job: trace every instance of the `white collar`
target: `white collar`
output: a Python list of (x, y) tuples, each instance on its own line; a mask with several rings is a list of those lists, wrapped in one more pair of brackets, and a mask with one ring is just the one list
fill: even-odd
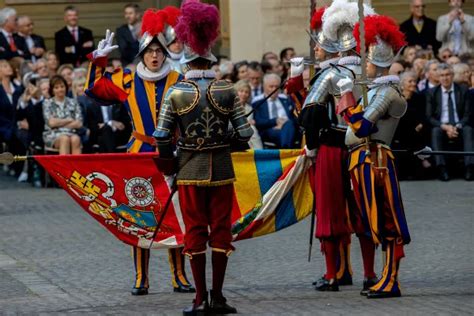
[(142, 79), (148, 81), (156, 81), (160, 80), (164, 78), (169, 74), (171, 70), (171, 66), (169, 61), (167, 58), (158, 72), (153, 72), (147, 69), (143, 63), (144, 62), (139, 62), (137, 66), (136, 71), (137, 75)]
[(444, 93), (448, 93), (446, 92), (450, 91), (454, 92), (454, 84), (453, 82), (449, 89), (444, 88), (441, 84), (442, 92)]
[(191, 70), (187, 71), (185, 75), (185, 79), (203, 79), (201, 78), (214, 79), (216, 76), (216, 72), (213, 70), (209, 70)]
[(329, 67), (331, 63), (332, 64), (338, 64), (340, 57), (336, 57), (324, 61), (319, 63), (319, 65), (321, 69), (325, 69)]
[(4, 28), (0, 28), (1, 31), (8, 40), (8, 38), (11, 34), (12, 35), (14, 34), (12, 33), (7, 32)]
[(357, 56), (344, 56), (346, 57), (342, 57), (338, 62), (338, 65), (360, 65), (361, 63), (361, 58)]
[(78, 26), (73, 27), (71, 26), (66, 26), (70, 33), (71, 32), (74, 30), (78, 30)]
[(393, 83), (398, 84), (400, 81), (399, 77), (395, 75), (385, 75), (387, 76), (382, 76), (377, 78), (373, 80), (373, 84), (382, 84)]
[(177, 54), (170, 51), (168, 51), (169, 54), (171, 59), (174, 61), (179, 61), (184, 54), (184, 50), (181, 51), (181, 52)]

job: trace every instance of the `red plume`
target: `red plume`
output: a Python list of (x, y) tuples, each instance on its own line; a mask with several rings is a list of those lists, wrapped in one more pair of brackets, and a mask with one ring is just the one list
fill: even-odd
[[(366, 47), (377, 42), (377, 37), (389, 44), (393, 49), (395, 51), (397, 51), (405, 45), (406, 45), (405, 36), (399, 29), (398, 24), (391, 17), (379, 15), (371, 15), (364, 18), (365, 30), (365, 35)], [(356, 23), (353, 34), (357, 42), (357, 51), (360, 52), (360, 44), (359, 23)]]
[(311, 17), (310, 28), (313, 30), (317, 30), (321, 29), (322, 25), (322, 18), (325, 11), (327, 7), (323, 7), (318, 9), (313, 13), (312, 19)]
[(200, 55), (205, 55), (209, 50), (216, 40), (219, 34), (219, 29), (220, 21), (219, 12), (216, 6), (202, 3), (198, 0), (186, 0), (181, 7), (181, 15), (175, 28), (178, 39), (190, 47), (195, 52)]
[(159, 10), (155, 8), (151, 8), (146, 10), (144, 14), (142, 19), (141, 34), (142, 36), (147, 31), (152, 37), (163, 31), (167, 18), (167, 13), (163, 10)]
[(163, 9), (167, 14), (167, 19), (166, 23), (171, 26), (174, 27), (175, 27), (178, 21), (178, 17), (181, 15), (181, 11), (179, 8), (172, 6), (168, 6)]

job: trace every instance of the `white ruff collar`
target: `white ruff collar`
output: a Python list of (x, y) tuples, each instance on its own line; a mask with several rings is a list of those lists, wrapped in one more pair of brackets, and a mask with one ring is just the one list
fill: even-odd
[(168, 52), (170, 56), (171, 59), (175, 61), (179, 61), (184, 54), (184, 50), (181, 51), (181, 52), (177, 54), (170, 51)]
[(211, 70), (188, 70), (185, 75), (185, 79), (198, 79), (205, 78), (212, 79), (216, 77), (216, 75), (215, 71)]
[(172, 69), (171, 68), (170, 62), (166, 59), (163, 64), (161, 68), (157, 72), (153, 72), (146, 68), (142, 61), (137, 66), (136, 72), (141, 79), (148, 81), (156, 81), (160, 80), (164, 78), (169, 74)]
[(336, 57), (324, 61), (319, 63), (319, 65), (321, 69), (325, 69), (329, 67), (331, 63), (337, 65), (340, 58), (341, 57)]
[(361, 63), (361, 58), (357, 56), (345, 56), (347, 57), (343, 57), (338, 61), (338, 65), (360, 65)]
[(395, 75), (385, 75), (387, 76), (382, 76), (373, 80), (373, 84), (382, 84), (393, 83), (398, 84), (400, 81), (399, 77)]

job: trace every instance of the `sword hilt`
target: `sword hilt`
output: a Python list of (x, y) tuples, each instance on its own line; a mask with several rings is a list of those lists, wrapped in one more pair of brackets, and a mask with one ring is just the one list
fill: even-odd
[(19, 156), (15, 155), (15, 157), (12, 153), (8, 152), (5, 152), (0, 154), (0, 164), (9, 165), (15, 162), (22, 161), (26, 161), (28, 158), (28, 156)]

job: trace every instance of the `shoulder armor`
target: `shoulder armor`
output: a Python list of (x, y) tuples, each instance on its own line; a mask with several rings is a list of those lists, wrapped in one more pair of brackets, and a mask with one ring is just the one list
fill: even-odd
[(367, 109), (365, 110), (364, 117), (371, 122), (375, 122), (382, 117), (388, 115), (395, 118), (399, 118), (403, 116), (406, 110), (406, 102), (401, 95), (397, 87), (389, 84), (385, 84), (374, 88), (373, 92), (371, 97), (369, 97), (369, 104)]
[(233, 84), (227, 81), (223, 80), (213, 80), (209, 85), (207, 91), (207, 95), (210, 102), (212, 106), (222, 114), (229, 114), (233, 110), (236, 96)]
[(173, 109), (178, 115), (182, 115), (188, 113), (194, 109), (198, 103), (200, 98), (200, 92), (198, 87), (195, 83), (191, 81), (184, 80), (178, 82), (171, 86), (168, 93), (171, 104)]
[(318, 73), (317, 77), (315, 81), (311, 87), (310, 91), (304, 103), (303, 108), (314, 104), (318, 104), (325, 105), (329, 100), (329, 96), (334, 93), (332, 85), (333, 78), (336, 74), (337, 71), (335, 67), (328, 67)]

